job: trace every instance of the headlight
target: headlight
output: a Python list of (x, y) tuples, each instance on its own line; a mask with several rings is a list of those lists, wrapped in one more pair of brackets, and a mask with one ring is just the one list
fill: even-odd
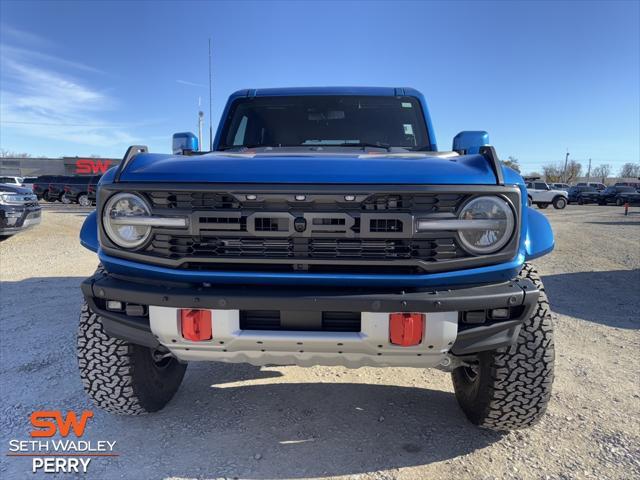
[(37, 201), (37, 197), (32, 194), (24, 194), (6, 193), (2, 193), (0, 196), (0, 204), (11, 205), (18, 205), (35, 202)]
[(103, 211), (103, 227), (110, 240), (119, 246), (130, 249), (135, 248), (143, 244), (148, 238), (152, 228), (139, 220), (148, 219), (150, 216), (150, 209), (146, 201), (138, 195), (127, 193), (118, 193), (108, 200)]
[(471, 254), (488, 254), (496, 252), (507, 244), (513, 233), (515, 224), (513, 212), (510, 205), (501, 197), (483, 196), (471, 200), (461, 210), (458, 223), (463, 225), (458, 230), (458, 234), (463, 247)]

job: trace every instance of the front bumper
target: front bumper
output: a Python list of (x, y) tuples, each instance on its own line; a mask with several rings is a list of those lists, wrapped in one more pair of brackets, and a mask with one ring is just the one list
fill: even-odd
[[(251, 363), (257, 365), (272, 364), (370, 366), (438, 366), (451, 354), (462, 357), (510, 345), (515, 342), (522, 322), (528, 318), (537, 301), (538, 291), (532, 282), (524, 280), (454, 289), (392, 290), (239, 286), (210, 287), (179, 284), (171, 286), (142, 283), (104, 273), (99, 273), (82, 282), (82, 290), (91, 309), (102, 317), (104, 328), (110, 335), (153, 348), (163, 345), (181, 360), (208, 360)], [(242, 311), (303, 312), (317, 312), (362, 312), (360, 332), (265, 330), (241, 329), (239, 318)], [(426, 312), (426, 324), (422, 343), (411, 347), (394, 346), (389, 342), (388, 314), (394, 312)], [(179, 308), (213, 309), (214, 327), (213, 339), (203, 342), (191, 342), (181, 336), (177, 313)], [(106, 310), (106, 300), (115, 300), (138, 308), (138, 316)], [(510, 309), (510, 316), (506, 319), (477, 321), (478, 313), (502, 308)], [(469, 312), (474, 312), (474, 322), (468, 322)]]
[(17, 205), (2, 205), (0, 208), (0, 235), (4, 236), (14, 234), (41, 223), (41, 207), (38, 205), (31, 206)]

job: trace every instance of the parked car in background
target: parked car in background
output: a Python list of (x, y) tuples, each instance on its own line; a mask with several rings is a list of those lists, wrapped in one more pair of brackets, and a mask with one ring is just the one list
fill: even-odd
[(13, 184), (0, 184), (0, 237), (10, 236), (40, 223), (41, 219), (41, 208), (38, 203), (36, 195), (32, 193), (29, 189)]
[(582, 186), (577, 188), (583, 189), (579, 194), (577, 200), (578, 204), (580, 205), (594, 203), (599, 203), (601, 194), (601, 191), (599, 191), (595, 188), (591, 186)]
[(588, 183), (582, 182), (576, 184), (576, 186), (589, 186), (594, 187), (597, 191), (601, 191), (605, 189), (606, 187), (607, 186), (602, 183), (596, 182), (590, 182)]
[(0, 177), (0, 184), (14, 185), (21, 186), (23, 181), (23, 177), (11, 176), (4, 176)]
[(600, 205), (606, 205), (614, 202), (616, 205), (621, 206), (628, 202), (629, 203), (640, 203), (640, 193), (637, 192), (635, 188), (628, 186), (610, 186), (600, 193), (599, 202)]
[(559, 209), (564, 209), (568, 203), (568, 194), (566, 191), (562, 190), (553, 189), (544, 182), (534, 181), (536, 182), (528, 182), (526, 185), (528, 194), (529, 204), (534, 204), (542, 209), (547, 208), (549, 204), (553, 204), (554, 208)]
[(95, 187), (102, 175), (93, 175), (95, 176), (70, 177), (68, 183), (65, 184), (63, 197), (71, 203), (77, 203), (82, 206), (91, 206), (93, 202), (89, 195), (89, 190), (92, 186), (93, 196), (93, 201), (95, 201)]
[(44, 175), (37, 178), (33, 185), (33, 192), (37, 195), (38, 199), (42, 199), (46, 201), (54, 201), (58, 198), (52, 198), (49, 188), (50, 185), (59, 183), (63, 177), (59, 175)]
[(49, 196), (48, 201), (52, 202), (55, 201), (59, 201), (66, 204), (70, 203), (68, 199), (64, 195), (64, 186), (69, 182), (72, 177), (66, 176), (58, 176), (53, 180), (49, 183), (48, 188)]
[(33, 191), (34, 184), (37, 178), (38, 177), (23, 177), (22, 186), (29, 189)]
[(640, 182), (619, 182), (614, 184), (614, 186), (618, 187), (619, 186), (629, 186), (633, 188), (637, 191), (640, 192)]
[(571, 186), (565, 183), (553, 183), (549, 185), (551, 186), (551, 188), (558, 190), (562, 190), (568, 192)]
[(594, 187), (584, 185), (586, 186), (573, 186), (569, 188), (568, 195), (568, 203), (580, 203), (580, 198), (582, 193), (584, 192), (599, 193)]

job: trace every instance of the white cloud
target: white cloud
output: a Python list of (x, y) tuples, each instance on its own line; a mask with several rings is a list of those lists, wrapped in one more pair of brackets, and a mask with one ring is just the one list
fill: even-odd
[[(70, 142), (87, 146), (100, 147), (111, 147), (117, 144), (128, 144), (135, 143), (135, 138), (127, 132), (126, 127), (105, 122), (105, 114), (117, 106), (117, 101), (103, 91), (93, 88), (85, 81), (67, 72), (74, 69), (85, 72), (99, 72), (89, 66), (36, 51), (2, 44), (0, 59), (1, 78), (0, 105), (0, 121), (4, 138), (10, 137), (11, 133)], [(34, 43), (38, 37), (31, 38), (23, 32), (17, 32)], [(18, 39), (18, 33), (11, 36)]]
[(196, 83), (188, 81), (177, 79), (179, 80), (176, 80), (177, 83), (189, 86), (202, 88), (206, 88), (206, 85)]

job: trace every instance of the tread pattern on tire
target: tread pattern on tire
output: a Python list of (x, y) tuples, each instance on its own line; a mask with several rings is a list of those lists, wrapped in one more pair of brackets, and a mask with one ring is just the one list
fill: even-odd
[(98, 407), (111, 413), (127, 415), (139, 415), (149, 413), (142, 405), (133, 388), (133, 364), (130, 345), (126, 341), (111, 337), (104, 332), (99, 316), (91, 311), (85, 302), (81, 311), (77, 339), (77, 352), (79, 369), (84, 389)]
[[(522, 325), (516, 344), (509, 347), (486, 353), (483, 357), (489, 364), (490, 377), (483, 382), (486, 390), (482, 394), (486, 401), (482, 401), (476, 406), (481, 410), (473, 412), (473, 418), (466, 412), (474, 422), (483, 427), (501, 431), (527, 427), (536, 423), (544, 413), (550, 399), (554, 374), (554, 361), (555, 357), (552, 320), (548, 300), (541, 281), (534, 267), (529, 264), (524, 264), (520, 276), (532, 281), (540, 291), (538, 302), (529, 319)], [(453, 378), (456, 389), (461, 388), (460, 380), (454, 373)]]

